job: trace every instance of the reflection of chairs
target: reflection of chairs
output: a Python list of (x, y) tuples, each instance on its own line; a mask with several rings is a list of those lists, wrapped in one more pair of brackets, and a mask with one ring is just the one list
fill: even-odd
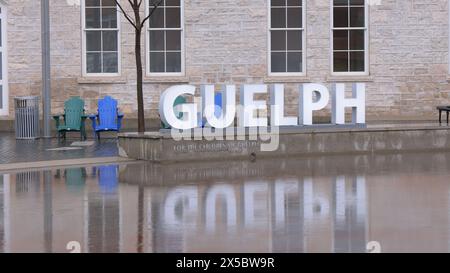
[(73, 169), (67, 169), (64, 171), (65, 177), (65, 181), (68, 191), (74, 192), (78, 192), (84, 189), (84, 187), (86, 183), (86, 169), (84, 168), (75, 168)]
[[(65, 138), (67, 132), (80, 132), (81, 139), (86, 140), (85, 124), (85, 120), (87, 117), (84, 113), (84, 108), (85, 104), (83, 100), (79, 97), (72, 97), (64, 103), (64, 114), (60, 115), (54, 115), (53, 118), (56, 124), (56, 128), (58, 132), (58, 138), (62, 137)], [(63, 123), (62, 125), (59, 118), (63, 117)]]
[(107, 96), (103, 99), (98, 101), (98, 114), (89, 116), (92, 122), (93, 130), (96, 138), (100, 139), (100, 132), (105, 132), (110, 131), (119, 132), (121, 128), (121, 123), (124, 115), (118, 112), (118, 104), (116, 100), (109, 96)]
[[(178, 106), (186, 103), (186, 99), (184, 97), (180, 96), (175, 100), (174, 105), (174, 110), (177, 118), (181, 120), (182, 118), (183, 120), (183, 112), (179, 111)], [(162, 129), (171, 129), (170, 125), (166, 124), (163, 122), (161, 122), (161, 125)]]
[(118, 185), (118, 166), (110, 165), (112, 166), (102, 166), (98, 167), (98, 172), (99, 186), (103, 193), (115, 193), (117, 189)]

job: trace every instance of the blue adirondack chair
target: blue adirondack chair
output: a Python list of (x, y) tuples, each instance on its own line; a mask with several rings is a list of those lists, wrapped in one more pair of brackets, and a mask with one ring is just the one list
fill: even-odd
[[(214, 115), (218, 118), (220, 118), (222, 113), (222, 98), (223, 100), (222, 92), (219, 92), (215, 94), (215, 108)], [(205, 127), (206, 121), (206, 119), (199, 118), (199, 126), (201, 127)]]
[(219, 119), (222, 113), (222, 103), (223, 97), (221, 92), (220, 92), (215, 95), (215, 116)]
[(90, 115), (89, 118), (91, 119), (94, 133), (94, 138), (96, 137), (100, 140), (100, 132), (112, 131), (119, 132), (121, 128), (121, 123), (124, 116), (123, 114), (118, 112), (118, 104), (116, 100), (109, 96), (107, 96), (103, 99), (98, 101), (98, 113), (95, 115)]

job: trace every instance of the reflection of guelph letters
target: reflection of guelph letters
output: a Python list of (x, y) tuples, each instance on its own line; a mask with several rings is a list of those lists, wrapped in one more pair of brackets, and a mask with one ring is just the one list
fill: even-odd
[[(310, 233), (319, 232), (312, 225), (318, 224), (316, 220), (321, 219), (320, 223), (330, 225), (330, 230), (336, 230), (333, 237), (332, 251), (338, 252), (351, 250), (359, 252), (365, 252), (367, 240), (367, 207), (365, 177), (353, 177), (339, 176), (335, 178), (320, 178), (315, 182), (311, 177), (279, 179), (274, 182), (264, 181), (250, 181), (239, 184), (226, 184), (177, 187), (166, 193), (162, 214), (154, 219), (161, 219), (168, 228), (178, 230), (180, 225), (198, 230), (199, 225), (209, 232), (215, 232), (218, 228), (225, 229), (228, 234), (235, 233), (241, 225), (246, 228), (267, 230), (284, 228), (288, 226), (297, 225), (305, 226), (307, 230), (302, 236), (314, 236)], [(321, 185), (316, 183), (325, 180), (330, 181)], [(270, 219), (274, 220), (274, 226), (265, 223), (271, 223)], [(300, 221), (295, 224), (291, 221)]]

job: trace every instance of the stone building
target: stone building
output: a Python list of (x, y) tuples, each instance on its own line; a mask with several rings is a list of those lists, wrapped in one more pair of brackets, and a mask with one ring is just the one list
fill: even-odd
[[(448, 60), (449, 42), (449, 1), (398, 0), (165, 0), (147, 25), (143, 38), (145, 112), (148, 119), (157, 119), (159, 96), (168, 86), (179, 84), (202, 84), (285, 83), (287, 88), (286, 105), (290, 114), (297, 114), (297, 85), (306, 82), (316, 82), (328, 85), (335, 82), (365, 82), (367, 87), (367, 120), (413, 120), (434, 118), (436, 105), (450, 105), (449, 64)], [(109, 94), (119, 100), (120, 107), (129, 119), (135, 118), (137, 113), (134, 49), (134, 30), (121, 13), (116, 9), (112, 0), (50, 0), (51, 40), (52, 112), (61, 112), (64, 101), (72, 96), (80, 96), (85, 99), (87, 112), (95, 111), (97, 99)], [(40, 0), (0, 0), (2, 75), (0, 83), (2, 95), (0, 114), (4, 124), (14, 118), (13, 97), (41, 94)], [(148, 0), (144, 0), (143, 15), (150, 10)], [(326, 111), (321, 111), (317, 116), (330, 116)], [(128, 7), (127, 1), (122, 0), (123, 6)]]

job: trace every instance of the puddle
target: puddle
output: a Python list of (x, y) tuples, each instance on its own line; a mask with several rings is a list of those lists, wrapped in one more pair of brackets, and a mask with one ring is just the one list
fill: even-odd
[(251, 162), (219, 162), (165, 165), (157, 165), (142, 163), (48, 170), (36, 172), (25, 172), (0, 175), (0, 252), (65, 252), (69, 243), (78, 242), (82, 252), (364, 252), (370, 242), (378, 242), (382, 252), (449, 252), (450, 241), (450, 153), (428, 154), (424, 153), (369, 156), (342, 156), (280, 159)]

